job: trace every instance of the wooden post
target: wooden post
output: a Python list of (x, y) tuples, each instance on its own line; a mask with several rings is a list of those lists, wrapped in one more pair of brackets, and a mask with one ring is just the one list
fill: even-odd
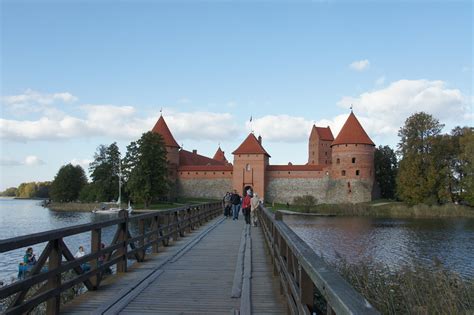
[[(169, 228), (164, 228), (166, 227), (164, 226), (169, 224), (167, 220), (168, 219), (169, 219), (168, 215), (160, 215), (158, 219), (159, 223), (158, 228), (161, 229), (162, 229), (159, 233), (161, 237), (162, 237), (169, 232)], [(163, 238), (162, 242), (163, 246), (168, 246), (169, 244), (169, 237), (165, 237), (167, 238)]]
[[(58, 239), (52, 241), (52, 249), (49, 258), (48, 270), (51, 271), (56, 269), (60, 267), (61, 263), (62, 257), (61, 245)], [(55, 314), (59, 314), (60, 306), (60, 294), (58, 294), (47, 300), (47, 304), (46, 313), (49, 315)], [(60, 287), (61, 283), (61, 273), (59, 273), (49, 278), (48, 277), (47, 288), (50, 289), (54, 289)]]
[(158, 240), (160, 236), (159, 229), (160, 225), (159, 223), (159, 219), (158, 215), (152, 218), (152, 224), (151, 224), (153, 232), (154, 232), (153, 235), (154, 241), (152, 247), (152, 252), (154, 253), (158, 253), (159, 249), (159, 247)]
[[(101, 229), (95, 229), (91, 231), (91, 253), (95, 253), (99, 251), (101, 248)], [(95, 275), (90, 279), (94, 289), (97, 289), (100, 283), (100, 273), (99, 273)], [(89, 262), (91, 267), (91, 271), (97, 269), (98, 265), (98, 258), (96, 258)]]
[(119, 238), (118, 242), (122, 244), (122, 246), (117, 250), (118, 254), (121, 258), (119, 262), (117, 264), (117, 273), (127, 272), (127, 252), (128, 246), (127, 242), (128, 234), (128, 212), (124, 210), (120, 210), (119, 213), (119, 218), (124, 218), (125, 220), (124, 222), (119, 224), (120, 232)]
[(313, 308), (314, 286), (314, 285), (310, 278), (307, 274), (305, 270), (300, 265), (298, 266), (299, 272), (299, 298), (302, 304), (306, 306), (310, 311), (312, 314)]
[[(138, 245), (139, 247), (143, 247), (145, 242), (144, 236), (145, 232), (145, 220), (143, 219), (139, 219), (138, 225), (139, 231), (139, 235), (143, 237), (139, 239)], [(143, 262), (145, 259), (145, 248), (141, 248), (143, 249), (139, 252), (140, 262)]]

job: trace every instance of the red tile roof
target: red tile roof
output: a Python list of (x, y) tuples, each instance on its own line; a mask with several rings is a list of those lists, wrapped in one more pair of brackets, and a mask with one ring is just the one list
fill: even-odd
[(323, 166), (319, 165), (311, 165), (307, 164), (309, 165), (268, 165), (266, 169), (268, 170), (266, 171), (321, 171), (323, 170)]
[(159, 119), (157, 122), (154, 127), (153, 126), (152, 132), (160, 134), (163, 137), (165, 145), (171, 147), (180, 147), (174, 138), (169, 129), (163, 117), (161, 115)]
[(227, 159), (226, 159), (224, 151), (223, 152), (219, 146), (213, 158), (215, 160), (220, 161), (226, 163), (228, 163)]
[(208, 157), (203, 156), (193, 152), (191, 152), (184, 150), (180, 150), (179, 153), (179, 165), (182, 166), (192, 166), (190, 165), (196, 166), (201, 165), (199, 166), (206, 165), (225, 165), (225, 162), (220, 161), (212, 159)]
[(233, 171), (233, 167), (230, 163), (226, 165), (194, 165), (180, 166), (177, 171)]
[(334, 137), (331, 130), (329, 126), (327, 127), (318, 127), (314, 125), (313, 126), (310, 137), (314, 137), (317, 134), (321, 140), (332, 141), (334, 140)]
[(339, 144), (364, 144), (375, 145), (369, 137), (352, 111), (342, 128), (335, 140), (332, 142), (331, 146)]
[(268, 154), (260, 143), (254, 135), (255, 134), (251, 133), (249, 135), (242, 143), (232, 154), (264, 154), (270, 157), (270, 155)]

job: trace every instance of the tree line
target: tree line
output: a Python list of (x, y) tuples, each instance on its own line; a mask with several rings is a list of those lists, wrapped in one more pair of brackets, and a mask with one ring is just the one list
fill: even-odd
[(29, 198), (49, 198), (49, 190), (51, 186), (51, 181), (46, 181), (44, 182), (28, 182), (22, 183), (17, 187), (9, 187), (4, 191), (0, 192), (0, 196), (5, 197)]
[(410, 204), (417, 204), (421, 203), (430, 204), (459, 203), (474, 206), (474, 138), (473, 127), (456, 127), (447, 134), (441, 134), (444, 125), (431, 115), (419, 111), (408, 118), (398, 132), (400, 139), (396, 152), (388, 146), (379, 146), (375, 151), (374, 159), (375, 163), (375, 179), (380, 191), (381, 198), (397, 199)]

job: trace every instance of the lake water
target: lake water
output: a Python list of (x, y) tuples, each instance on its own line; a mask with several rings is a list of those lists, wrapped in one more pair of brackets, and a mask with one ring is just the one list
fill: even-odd
[(432, 266), (435, 259), (439, 260), (448, 268), (458, 273), (465, 278), (474, 278), (474, 219), (457, 218), (429, 219), (387, 219), (360, 217), (323, 217), (287, 215), (283, 219), (292, 229), (316, 251), (330, 261), (335, 261), (338, 254), (351, 263), (357, 263), (363, 261), (382, 263), (389, 266), (391, 270), (395, 270), (402, 265), (422, 264), (426, 266)]
[[(351, 217), (329, 217), (285, 216), (284, 221), (318, 253), (323, 253), (328, 260), (335, 260), (336, 252), (351, 262), (357, 262), (369, 257), (378, 262), (382, 262), (394, 268), (403, 264), (411, 264), (418, 261), (429, 266), (435, 257), (439, 259), (449, 268), (466, 277), (474, 277), (474, 219), (382, 219)], [(96, 215), (85, 212), (56, 212), (40, 206), (40, 201), (28, 200), (19, 200), (0, 198), (0, 240), (69, 226), (115, 218), (117, 214), (105, 215)], [(0, 254), (0, 280), (7, 281), (17, 274), (18, 264), (22, 259), (25, 249), (20, 249)], [(74, 255), (80, 244), (85, 247), (86, 252), (90, 252), (90, 232), (65, 238), (65, 242)], [(102, 240), (108, 244), (113, 238), (115, 227), (111, 227), (102, 231)], [(35, 253), (39, 256), (45, 244), (33, 246)]]

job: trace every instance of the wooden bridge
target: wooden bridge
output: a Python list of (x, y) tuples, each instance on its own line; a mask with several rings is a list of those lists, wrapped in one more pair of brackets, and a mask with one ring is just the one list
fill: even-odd
[[(244, 224), (243, 219), (236, 221), (222, 217), (222, 203), (209, 203), (138, 215), (129, 217), (125, 211), (121, 212), (119, 218), (99, 223), (86, 224), (0, 241), (0, 253), (47, 242), (46, 246), (28, 278), (0, 287), (0, 298), (6, 301), (3, 312), (7, 314), (21, 314), (46, 305), (45, 312), (49, 314), (118, 314), (154, 313), (159, 314), (322, 314), (379, 314), (370, 304), (317, 256), (281, 219), (281, 213), (274, 214), (261, 206), (258, 212), (260, 227), (253, 227)], [(79, 258), (74, 258), (64, 241), (64, 237), (90, 232), (91, 253)], [(66, 291), (82, 283), (88, 290), (67, 303), (60, 303)], [(102, 246), (102, 229), (116, 225), (115, 235), (109, 245)], [(113, 274), (105, 275), (111, 267), (116, 269)], [(315, 296), (320, 296), (317, 304)]]

